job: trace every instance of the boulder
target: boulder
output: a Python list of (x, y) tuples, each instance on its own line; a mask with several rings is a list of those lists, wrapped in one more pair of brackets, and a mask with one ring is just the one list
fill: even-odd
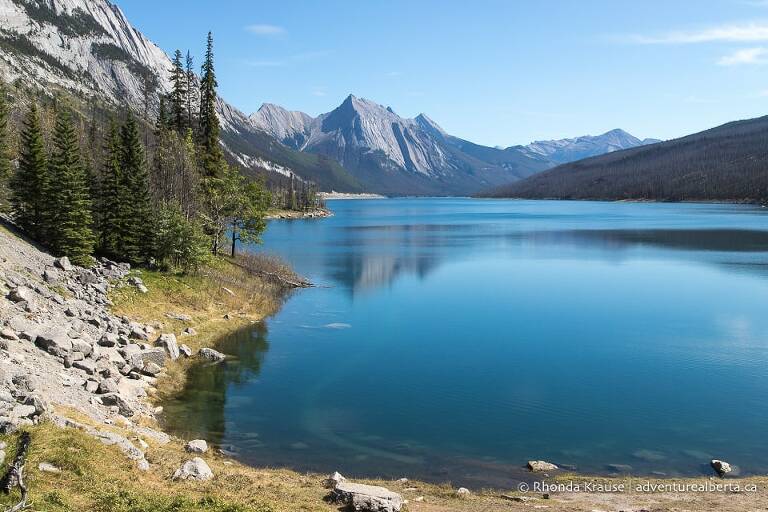
[(382, 487), (346, 482), (340, 482), (333, 490), (330, 497), (336, 503), (346, 505), (356, 512), (399, 512), (402, 508), (404, 501), (401, 495)]
[(19, 338), (15, 331), (9, 327), (7, 327), (0, 330), (0, 338), (2, 338), (8, 340), (18, 340)]
[(183, 344), (179, 346), (179, 348), (180, 354), (188, 358), (192, 356), (194, 354), (193, 353), (190, 347), (185, 344)]
[(185, 446), (185, 451), (192, 453), (207, 453), (208, 449), (207, 441), (198, 439), (194, 440), (188, 442)]
[(182, 333), (183, 336), (193, 336), (197, 335), (197, 331), (192, 327), (187, 327)]
[(142, 370), (144, 373), (150, 376), (156, 376), (162, 372), (162, 367), (151, 361), (148, 361), (144, 366)]
[(135, 413), (133, 409), (127, 402), (124, 398), (117, 393), (109, 393), (101, 396), (101, 401), (103, 405), (110, 406), (117, 406), (120, 414), (127, 417), (132, 417)]
[(53, 331), (49, 331), (37, 335), (35, 339), (35, 344), (50, 353), (58, 356), (63, 357), (73, 349), (72, 342), (69, 337), (59, 332)]
[(471, 495), (471, 490), (470, 492), (467, 488), (461, 487), (457, 489), (456, 494), (459, 498), (466, 498)]
[(78, 338), (72, 340), (73, 351), (81, 352), (86, 358), (93, 353), (93, 345), (89, 342), (83, 339)]
[(25, 302), (30, 303), (34, 300), (35, 296), (35, 292), (31, 289), (24, 286), (19, 286), (19, 287), (12, 289), (8, 295), (8, 299), (14, 302)]
[(712, 459), (710, 464), (713, 469), (718, 475), (719, 477), (723, 478), (728, 473), (732, 472), (732, 466), (727, 462), (716, 459)]
[(171, 333), (161, 335), (156, 342), (156, 345), (163, 347), (166, 351), (171, 360), (177, 360), (180, 354), (176, 336)]
[[(84, 359), (80, 360), (74, 360), (72, 364), (73, 367), (83, 371), (90, 375), (94, 375), (96, 372), (96, 363), (91, 360)], [(78, 352), (74, 352), (73, 355), (78, 354)]]
[(527, 466), (530, 471), (535, 472), (541, 472), (557, 470), (558, 466), (554, 464), (545, 461), (537, 460), (527, 461)]
[(91, 393), (95, 393), (98, 389), (100, 384), (96, 381), (92, 379), (88, 379), (87, 381), (86, 379), (84, 386), (85, 390)]
[(65, 271), (70, 271), (73, 267), (69, 259), (65, 256), (64, 257), (58, 258), (54, 260), (54, 265), (59, 268)]
[(191, 316), (185, 314), (170, 312), (169, 312), (165, 314), (167, 318), (184, 322), (191, 322), (192, 319)]
[(41, 462), (38, 466), (38, 469), (43, 472), (52, 473), (56, 474), (61, 473), (61, 469), (49, 463), (45, 462)]
[(163, 348), (157, 347), (159, 348), (152, 348), (145, 350), (141, 351), (139, 355), (144, 366), (145, 365), (150, 362), (151, 362), (161, 367), (164, 366), (166, 357), (166, 350)]
[(102, 336), (98, 342), (99, 346), (110, 347), (114, 347), (119, 343), (120, 339), (119, 335), (111, 332), (107, 332)]
[(96, 390), (98, 394), (104, 394), (117, 393), (119, 388), (117, 383), (114, 379), (110, 378), (106, 378), (99, 382), (97, 390)]
[(226, 357), (224, 354), (208, 347), (204, 347), (199, 350), (198, 355), (203, 358), (212, 361), (216, 362), (223, 361)]
[(346, 478), (338, 472), (334, 472), (327, 478), (323, 481), (324, 487), (328, 489), (335, 489), (336, 486), (341, 483), (346, 482)]
[(187, 461), (174, 473), (172, 479), (175, 480), (194, 480), (203, 481), (212, 479), (214, 475), (207, 463), (202, 458), (196, 457)]

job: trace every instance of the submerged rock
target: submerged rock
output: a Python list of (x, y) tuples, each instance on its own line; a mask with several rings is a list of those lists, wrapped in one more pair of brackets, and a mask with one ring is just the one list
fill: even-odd
[(402, 496), (383, 487), (346, 482), (340, 482), (334, 489), (331, 494), (332, 500), (339, 504), (344, 504), (350, 506), (355, 512), (399, 512), (402, 508), (403, 504), (403, 500)]
[(732, 466), (727, 462), (716, 459), (712, 459), (710, 464), (714, 471), (722, 478), (728, 473), (732, 472)]
[(538, 460), (534, 461), (528, 461), (527, 464), (528, 469), (533, 472), (538, 472), (551, 471), (559, 469), (557, 465), (545, 461)]
[(205, 359), (216, 362), (223, 361), (226, 357), (224, 354), (213, 349), (206, 347), (200, 349), (198, 353), (199, 356)]

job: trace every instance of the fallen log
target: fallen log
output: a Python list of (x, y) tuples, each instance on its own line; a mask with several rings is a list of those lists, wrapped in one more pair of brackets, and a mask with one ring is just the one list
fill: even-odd
[(21, 434), (18, 451), (12, 463), (3, 477), (0, 481), (0, 490), (7, 495), (17, 486), (21, 492), (21, 498), (18, 503), (4, 512), (18, 512), (25, 508), (27, 504), (28, 491), (23, 478), (23, 472), (27, 454), (31, 438), (29, 432), (25, 432)]

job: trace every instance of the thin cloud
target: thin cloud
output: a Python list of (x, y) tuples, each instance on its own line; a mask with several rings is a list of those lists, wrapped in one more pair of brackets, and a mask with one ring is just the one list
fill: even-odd
[(287, 31), (283, 27), (275, 25), (265, 24), (253, 24), (245, 27), (247, 31), (260, 36), (271, 36), (282, 35)]
[(760, 47), (741, 49), (722, 57), (718, 60), (718, 64), (722, 66), (752, 65), (757, 64), (762, 64), (766, 63), (766, 56), (768, 56), (768, 48)]
[(747, 42), (768, 41), (768, 23), (762, 22), (752, 22), (748, 23), (725, 25), (690, 31), (673, 31), (654, 36), (640, 35), (632, 35), (626, 38), (629, 42), (640, 44), (691, 44), (717, 42)]

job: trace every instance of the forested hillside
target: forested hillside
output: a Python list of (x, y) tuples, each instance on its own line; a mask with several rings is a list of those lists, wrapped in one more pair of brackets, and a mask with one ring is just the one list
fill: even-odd
[(483, 194), (490, 197), (622, 200), (697, 201), (737, 201), (768, 202), (768, 116), (759, 118), (730, 123), (678, 139), (603, 155), (560, 166), (522, 181), (510, 184)]

